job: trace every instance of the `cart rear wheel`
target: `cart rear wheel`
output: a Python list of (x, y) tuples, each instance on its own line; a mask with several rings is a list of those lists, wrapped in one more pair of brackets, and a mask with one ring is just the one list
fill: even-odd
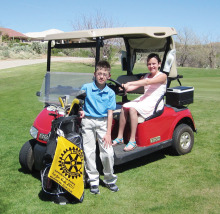
[(34, 164), (34, 161), (33, 148), (35, 144), (35, 140), (33, 139), (28, 141), (27, 141), (22, 147), (19, 154), (19, 161), (22, 168), (27, 171), (32, 172), (34, 167), (33, 168)]
[(182, 125), (177, 126), (174, 131), (173, 136), (173, 142), (172, 147), (175, 154), (179, 155), (183, 155), (189, 153), (192, 149), (194, 142), (194, 134), (192, 129), (189, 125), (185, 124), (180, 124)]

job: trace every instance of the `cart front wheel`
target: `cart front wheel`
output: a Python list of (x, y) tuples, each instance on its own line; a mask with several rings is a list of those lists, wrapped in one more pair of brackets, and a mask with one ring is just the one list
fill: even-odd
[(35, 141), (37, 141), (33, 139), (28, 141), (22, 146), (22, 147), (19, 154), (19, 160), (21, 167), (25, 170), (29, 172), (32, 172), (34, 167), (34, 161), (33, 148), (35, 144)]

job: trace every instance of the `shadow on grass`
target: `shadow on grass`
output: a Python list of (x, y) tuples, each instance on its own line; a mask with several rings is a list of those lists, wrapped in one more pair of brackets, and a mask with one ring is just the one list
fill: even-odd
[[(125, 171), (143, 166), (160, 160), (166, 158), (166, 155), (171, 155), (168, 149), (164, 149), (160, 151), (158, 151), (153, 153), (134, 160), (120, 165), (114, 166), (114, 170), (116, 174), (121, 173)], [(41, 189), (38, 195), (39, 199), (45, 202), (53, 202), (57, 204), (65, 203), (70, 203), (72, 204), (79, 203), (79, 201), (75, 199), (72, 198), (74, 197), (68, 197), (66, 198), (65, 196), (60, 198), (54, 195), (49, 194), (45, 192)], [(18, 171), (24, 174), (28, 174), (41, 181), (41, 179), (40, 172), (35, 170), (32, 172), (26, 170), (22, 168), (21, 167)], [(96, 163), (100, 166), (97, 166), (100, 175), (103, 175), (103, 169), (100, 161)], [(100, 179), (100, 185), (105, 186), (104, 182)], [(89, 188), (89, 186), (85, 184), (85, 189)]]
[[(153, 162), (158, 161), (162, 159), (166, 158), (167, 155), (171, 156), (175, 156), (176, 155), (172, 154), (172, 150), (169, 148), (165, 148), (161, 150), (144, 156), (130, 161), (119, 165), (115, 165), (114, 167), (114, 171), (117, 175), (117, 173), (122, 173), (125, 171), (143, 166), (147, 164), (149, 164)], [(96, 160), (97, 168), (99, 172), (100, 175), (104, 175), (103, 172), (103, 167), (99, 156), (96, 156)]]
[[(39, 193), (38, 196), (41, 201), (48, 202), (52, 202), (56, 204), (74, 204), (81, 203), (77, 199), (68, 193), (62, 194), (59, 196), (57, 196), (57, 195), (44, 192), (45, 191), (41, 188)], [(21, 167), (18, 171), (24, 174), (30, 175), (35, 178), (41, 181), (41, 177), (40, 172), (35, 170), (36, 171), (31, 172), (22, 168)]]
[(28, 174), (33, 176), (31, 177), (37, 178), (35, 179), (41, 180), (40, 172), (35, 170), (32, 172), (29, 171), (22, 168), (21, 168), (19, 169), (18, 170), (18, 171), (24, 174)]
[(41, 189), (38, 195), (39, 199), (46, 202), (51, 201), (53, 201), (53, 195), (47, 194)]
[(81, 199), (82, 199), (82, 201), (81, 202), (69, 193), (67, 192), (68, 193), (58, 195), (46, 193), (42, 189), (38, 195), (40, 200), (47, 202), (53, 202), (53, 203), (62, 205), (69, 204), (77, 204), (82, 202), (83, 201), (84, 195), (83, 193), (83, 195)]

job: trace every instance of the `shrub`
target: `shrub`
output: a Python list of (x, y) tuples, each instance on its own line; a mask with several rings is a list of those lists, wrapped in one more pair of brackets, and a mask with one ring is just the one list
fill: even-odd
[(38, 54), (45, 54), (46, 52), (47, 47), (45, 43), (35, 42), (33, 42), (31, 46), (31, 47), (33, 50), (34, 51)]
[(22, 58), (20, 59), (34, 58), (38, 57), (38, 56), (46, 53), (47, 49), (47, 44), (45, 43), (33, 42), (32, 44), (24, 43), (17, 43), (9, 41), (10, 42), (4, 43), (3, 42), (1, 46), (0, 44), (0, 59), (11, 58), (15, 58), (17, 59)]
[(2, 51), (2, 56), (5, 58), (10, 58), (10, 55), (9, 50), (6, 49)]

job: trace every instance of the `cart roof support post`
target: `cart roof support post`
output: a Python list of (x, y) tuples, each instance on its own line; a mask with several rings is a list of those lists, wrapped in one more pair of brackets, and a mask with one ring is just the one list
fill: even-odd
[(164, 54), (162, 63), (161, 64), (161, 71), (163, 71), (164, 66), (166, 59), (167, 54), (170, 49), (171, 39), (171, 37), (167, 37), (166, 41), (167, 39), (166, 48)]
[(51, 60), (51, 42), (53, 41), (49, 40), (48, 43), (47, 57), (47, 72), (50, 72)]
[(100, 48), (103, 47), (103, 41), (101, 37), (97, 37), (96, 40), (96, 53), (95, 64), (95, 68), (100, 59)]
[(126, 59), (127, 65), (127, 75), (132, 75), (132, 71), (131, 58), (131, 53), (129, 43), (127, 38), (124, 38), (125, 45), (126, 49), (126, 55), (127, 53), (126, 57), (127, 61)]

